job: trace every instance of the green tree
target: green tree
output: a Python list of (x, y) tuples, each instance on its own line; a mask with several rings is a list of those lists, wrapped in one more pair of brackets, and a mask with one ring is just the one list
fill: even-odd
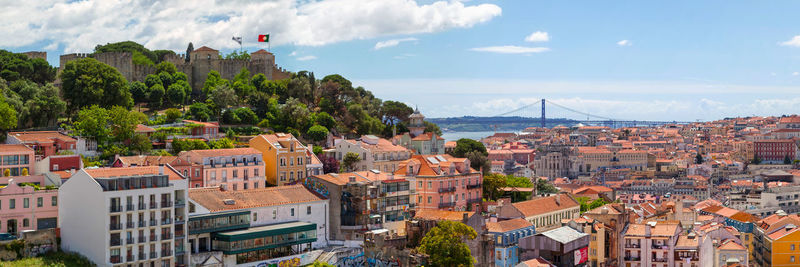
[(4, 97), (0, 93), (0, 131), (2, 131), (2, 136), (5, 136), (5, 134), (8, 130), (13, 129), (17, 126), (18, 119), (17, 118), (17, 113), (15, 109), (6, 102)]
[(170, 108), (165, 111), (166, 119), (166, 120), (168, 123), (172, 123), (174, 122), (182, 116), (182, 112), (179, 110), (175, 108)]
[(413, 112), (413, 108), (409, 107), (404, 103), (397, 101), (393, 101), (389, 100), (382, 103), (382, 107), (383, 117), (382, 119), (384, 123), (394, 126), (397, 122), (408, 121), (409, 117)]
[(335, 267), (335, 266), (330, 264), (326, 262), (321, 262), (317, 260), (312, 263), (311, 267)]
[(230, 53), (224, 56), (226, 57), (223, 58), (228, 59), (248, 60), (251, 58), (249, 53), (246, 50), (238, 51), (238, 52), (235, 50)]
[(359, 154), (357, 153), (351, 152), (347, 152), (343, 158), (342, 161), (342, 166), (348, 171), (354, 171), (355, 169), (355, 164), (359, 162), (361, 159)]
[(434, 133), (438, 136), (442, 136), (442, 132), (440, 128), (434, 123), (426, 121), (423, 121), (423, 124), (424, 122), (426, 128), (425, 128), (424, 132), (430, 132)]
[(234, 110), (228, 109), (230, 110), (225, 110), (222, 115), (222, 122), (226, 124), (240, 124), (241, 120), (237, 115)]
[(158, 84), (163, 86), (163, 83), (158, 75), (152, 74), (150, 74), (145, 77), (145, 81), (144, 82), (147, 88), (150, 88)]
[(242, 108), (238, 108), (234, 111), (236, 115), (240, 120), (241, 124), (256, 125), (259, 121), (259, 119), (257, 115), (249, 108), (245, 107), (240, 107)]
[(130, 139), (129, 149), (139, 155), (148, 154), (152, 149), (152, 142), (146, 135), (140, 134), (136, 134)]
[(234, 91), (229, 86), (225, 85), (220, 85), (213, 89), (211, 93), (210, 98), (216, 107), (218, 114), (221, 110), (226, 109), (230, 106), (235, 104), (239, 101)]
[[(525, 177), (521, 177), (512, 175), (505, 176), (507, 186), (512, 187), (530, 188), (534, 188), (534, 185), (529, 178)], [(529, 192), (512, 192), (511, 195), (512, 202), (524, 201), (531, 197), (532, 192), (528, 191)]]
[(507, 186), (505, 176), (500, 174), (493, 173), (486, 175), (485, 174), (482, 186), (483, 192), (483, 196), (488, 200), (497, 200), (498, 197), (502, 195), (503, 192), (500, 189)]
[(163, 102), (165, 94), (165, 90), (163, 86), (161, 84), (157, 84), (149, 88), (148, 97), (149, 103), (151, 107), (156, 108), (160, 108)]
[(759, 164), (763, 161), (756, 155), (754, 155), (754, 157), (751, 162), (753, 164)]
[(319, 142), (326, 139), (329, 132), (327, 128), (323, 126), (319, 125), (315, 125), (311, 127), (308, 129), (307, 134), (313, 141)]
[(156, 65), (156, 73), (167, 72), (165, 73), (171, 74), (175, 74), (177, 71), (176, 67), (173, 63), (166, 61), (164, 61)]
[(138, 82), (139, 81), (135, 82), (129, 83), (129, 90), (131, 93), (135, 103), (142, 103), (147, 102), (148, 98), (147, 99), (148, 87), (144, 84), (146, 83)]
[(227, 138), (221, 138), (221, 139), (210, 142), (210, 148), (214, 149), (218, 149), (235, 148), (234, 144), (232, 140)]
[(487, 156), (478, 151), (466, 152), (465, 157), (470, 160), (470, 167), (478, 171), (482, 170), (484, 174), (488, 174), (491, 169), (490, 163)]
[[(66, 110), (66, 103), (60, 97), (59, 89), (51, 84), (40, 85), (30, 81), (24, 80), (18, 80), (11, 83), (9, 89), (6, 93), (13, 98), (15, 103), (14, 107), (17, 112), (18, 118), (18, 128), (43, 127), (54, 125), (57, 120)], [(0, 79), (0, 83), (4, 82)]]
[(47, 61), (39, 58), (31, 59), (27, 55), (19, 53), (15, 53), (0, 49), (0, 78), (10, 82), (18, 80), (26, 80), (34, 82), (38, 84), (45, 84), (51, 82), (55, 79), (57, 69), (49, 65)]
[(455, 149), (449, 154), (454, 157), (463, 158), (469, 152), (475, 151), (479, 152), (484, 155), (488, 155), (487, 149), (485, 147), (482, 143), (472, 139), (464, 138), (460, 138), (462, 139), (457, 140)]
[(201, 103), (197, 102), (199, 103), (194, 103), (190, 106), (189, 113), (192, 117), (194, 120), (203, 121), (208, 121), (211, 117), (213, 113), (212, 112), (205, 103)]
[(477, 232), (470, 227), (460, 222), (452, 221), (439, 221), (436, 227), (432, 228), (422, 239), (419, 247), (419, 251), (428, 255), (430, 265), (435, 267), (440, 266), (444, 267), (457, 266), (473, 266), (475, 260), (471, 255), (470, 249), (464, 241), (467, 239), (471, 240), (477, 238)]
[(171, 74), (167, 72), (160, 72), (158, 75), (158, 76), (162, 83), (163, 88), (167, 88), (174, 83), (174, 80)]
[(546, 180), (537, 177), (536, 180), (536, 188), (537, 194), (552, 194), (557, 193), (560, 191), (559, 190)]
[(122, 107), (116, 106), (108, 110), (110, 129), (110, 133), (116, 140), (121, 141), (128, 140), (133, 137), (137, 125), (144, 122), (141, 116), (137, 115), (138, 112), (134, 111), (129, 111)]
[(209, 98), (216, 87), (221, 86), (221, 85), (228, 84), (228, 80), (222, 79), (220, 74), (216, 71), (213, 70), (209, 72), (202, 88), (203, 95), (207, 98)]
[(83, 107), (94, 105), (98, 105), (104, 107), (120, 106), (130, 109), (134, 103), (131, 94), (128, 90), (127, 82), (123, 76), (114, 68), (98, 61), (92, 58), (85, 58), (67, 62), (60, 76), (62, 83), (62, 91), (64, 98), (68, 103), (68, 110), (74, 112)]
[(185, 101), (186, 97), (186, 93), (183, 86), (180, 84), (176, 83), (171, 85), (170, 85), (167, 91), (166, 92), (167, 98), (172, 105), (175, 105), (180, 106)]
[(88, 137), (98, 142), (98, 144), (103, 144), (108, 138), (111, 131), (108, 126), (108, 124), (110, 117), (107, 110), (97, 105), (92, 105), (92, 106), (81, 109), (78, 113), (76, 121), (73, 124), (73, 129), (78, 136)]
[(335, 128), (336, 124), (336, 120), (329, 114), (326, 112), (322, 111), (314, 115), (314, 121), (318, 124), (327, 128), (327, 129), (331, 129)]

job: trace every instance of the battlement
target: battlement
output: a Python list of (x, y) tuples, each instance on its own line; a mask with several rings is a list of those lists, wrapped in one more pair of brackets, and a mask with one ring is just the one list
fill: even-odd
[(47, 60), (47, 53), (43, 51), (30, 51), (28, 52), (23, 52), (27, 57), (31, 59), (35, 59), (37, 58)]

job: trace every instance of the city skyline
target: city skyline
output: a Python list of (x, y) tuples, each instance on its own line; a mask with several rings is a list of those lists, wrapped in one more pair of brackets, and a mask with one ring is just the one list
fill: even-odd
[(2, 47), (15, 52), (47, 50), (49, 63), (57, 66), (60, 53), (91, 52), (95, 45), (127, 40), (137, 41), (152, 49), (169, 49), (183, 54), (189, 41), (197, 47), (206, 45), (228, 53), (240, 46), (230, 36), (243, 36), (245, 50), (252, 52), (268, 45), (256, 43), (257, 35), (269, 33), (277, 64), (292, 71), (311, 70), (320, 77), (337, 72), (372, 91), (378, 98), (398, 100), (419, 107), (428, 117), (491, 116), (546, 98), (569, 107), (612, 118), (643, 120), (709, 120), (736, 116), (792, 114), (800, 99), (797, 86), (800, 81), (800, 30), (796, 26), (799, 19), (790, 12), (799, 4), (786, 1), (763, 3), (692, 2), (684, 1), (661, 4), (630, 2), (616, 6), (586, 1), (579, 4), (567, 3), (492, 1), (398, 1), (364, 3), (357, 1), (297, 2), (293, 1), (217, 3), (210, 11), (203, 2), (191, 5), (175, 2), (153, 4), (144, 2), (47, 1), (6, 3), (0, 19), (7, 27), (0, 29)]

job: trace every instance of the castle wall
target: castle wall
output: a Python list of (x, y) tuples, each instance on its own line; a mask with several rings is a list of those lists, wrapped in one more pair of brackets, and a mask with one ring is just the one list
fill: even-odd
[(21, 53), (24, 54), (29, 58), (31, 59), (35, 59), (37, 58), (47, 60), (47, 54), (46, 52), (38, 51), (31, 51), (27, 52)]

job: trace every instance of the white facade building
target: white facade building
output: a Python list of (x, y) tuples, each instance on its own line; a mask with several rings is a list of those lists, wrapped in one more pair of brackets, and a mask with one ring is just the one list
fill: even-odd
[(187, 213), (185, 207), (188, 184), (185, 178), (167, 164), (166, 166), (84, 169), (77, 172), (59, 188), (59, 219), (61, 231), (61, 248), (84, 255), (99, 266), (179, 266), (187, 264), (188, 256), (185, 250), (187, 243), (185, 238)]

